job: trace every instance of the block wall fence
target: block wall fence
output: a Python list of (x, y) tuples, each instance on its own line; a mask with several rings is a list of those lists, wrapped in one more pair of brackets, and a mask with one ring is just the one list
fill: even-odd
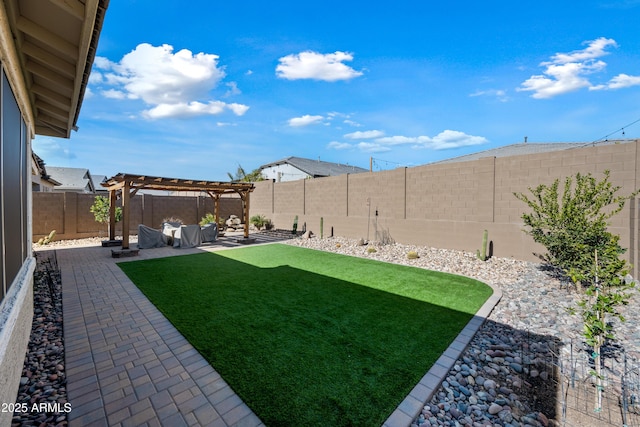
[[(298, 231), (304, 226), (319, 238), (321, 216), (323, 220), (324, 238), (331, 235), (379, 241), (387, 233), (395, 242), (474, 252), (481, 247), (484, 229), (488, 230), (494, 256), (537, 261), (535, 254), (545, 250), (523, 232), (524, 226), (521, 215), (529, 208), (512, 193), (529, 193), (528, 188), (550, 183), (559, 178), (562, 184), (567, 176), (590, 173), (602, 180), (604, 170), (610, 170), (612, 183), (622, 187), (618, 194), (627, 195), (639, 188), (640, 140), (616, 144), (588, 146), (561, 151), (506, 157), (488, 157), (473, 161), (424, 165), (417, 167), (277, 183), (270, 181), (257, 182), (255, 191), (251, 194), (250, 215), (262, 214), (271, 219), (276, 228), (291, 229), (294, 217), (298, 216)], [(610, 221), (610, 232), (621, 235), (621, 245), (629, 250), (624, 256), (634, 265), (634, 275), (638, 277), (640, 197), (628, 202), (623, 210)]]
[[(108, 224), (98, 224), (90, 210), (96, 195), (90, 194), (68, 192), (64, 193), (46, 192), (33, 192), (33, 239), (36, 243), (40, 237), (47, 236), (52, 230), (56, 230), (56, 240), (84, 238), (99, 236), (108, 237)], [(130, 214), (130, 234), (137, 235), (139, 223), (159, 230), (163, 219), (171, 217), (181, 218), (185, 224), (197, 224), (208, 213), (213, 213), (213, 200), (208, 196), (165, 196), (144, 194), (135, 196), (131, 199)], [(220, 216), (227, 218), (231, 215), (242, 216), (242, 203), (239, 198), (227, 197), (220, 197)], [(116, 235), (122, 235), (122, 223), (116, 223)]]

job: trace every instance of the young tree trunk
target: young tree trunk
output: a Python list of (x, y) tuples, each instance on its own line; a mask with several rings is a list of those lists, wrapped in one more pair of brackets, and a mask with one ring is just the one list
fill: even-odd
[[(603, 389), (601, 363), (601, 350), (603, 343), (603, 336), (599, 333), (594, 344), (594, 359), (596, 382), (596, 388), (594, 412), (599, 413), (602, 408), (601, 401), (602, 403), (602, 393)], [(595, 253), (595, 283), (596, 287), (595, 296), (596, 305), (597, 305), (599, 296), (598, 269), (598, 254), (596, 248)], [(604, 322), (605, 313), (598, 309), (597, 314), (597, 321), (600, 322), (600, 321)]]

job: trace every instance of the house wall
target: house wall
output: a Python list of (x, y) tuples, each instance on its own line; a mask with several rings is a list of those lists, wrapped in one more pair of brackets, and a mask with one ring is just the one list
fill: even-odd
[[(398, 242), (474, 252), (481, 247), (483, 231), (487, 229), (495, 256), (537, 261), (535, 254), (545, 250), (522, 231), (524, 227), (521, 217), (528, 207), (512, 193), (529, 193), (527, 188), (564, 179), (577, 173), (591, 173), (600, 179), (604, 170), (611, 170), (611, 183), (621, 186), (620, 195), (630, 194), (639, 187), (638, 170), (640, 163), (640, 140), (627, 143), (584, 147), (561, 151), (499, 158), (490, 157), (473, 161), (426, 165), (417, 167), (280, 183), (258, 182), (251, 198), (250, 215), (263, 214), (273, 221), (275, 228), (291, 229), (294, 218), (298, 214), (299, 230), (305, 226), (319, 236), (320, 217), (323, 217), (324, 234), (379, 241), (386, 234)], [(636, 267), (639, 263), (639, 198), (634, 198), (611, 220), (610, 231), (621, 236), (621, 245), (629, 249), (625, 256)]]
[[(33, 200), (33, 237), (35, 241), (48, 235), (52, 230), (56, 230), (56, 240), (85, 238), (99, 236), (108, 237), (108, 226), (97, 223), (90, 209), (94, 202), (96, 196), (92, 194), (86, 194), (71, 192), (62, 193), (48, 192), (37, 192), (32, 194)], [(167, 196), (143, 194), (134, 196), (131, 200), (130, 211), (130, 235), (137, 235), (139, 224), (159, 229), (164, 219), (172, 217), (179, 218), (186, 224), (197, 224), (208, 213), (213, 213), (214, 207), (213, 200), (209, 197)], [(221, 197), (220, 202), (220, 216), (226, 218), (233, 214), (241, 217), (242, 209), (242, 201), (237, 197)], [(116, 234), (122, 235), (122, 227), (119, 222), (116, 226)]]
[(283, 164), (279, 165), (273, 166), (263, 169), (261, 172), (263, 176), (266, 180), (274, 180), (277, 182), (293, 181), (303, 179), (310, 177), (310, 175), (295, 167), (289, 164)]
[[(31, 183), (31, 167), (30, 127), (25, 114), (28, 103), (23, 92), (16, 92), (15, 87), (22, 84), (22, 77), (19, 73), (15, 56), (12, 61), (8, 61), (7, 43), (11, 43), (5, 38), (5, 34), (0, 31), (0, 158), (2, 163), (0, 170), (0, 271), (0, 403), (10, 403), (15, 402), (30, 334), (33, 315), (33, 275), (35, 264), (31, 249), (30, 205)], [(10, 425), (13, 413), (0, 412), (0, 425)], [(4, 10), (0, 7), (0, 29), (6, 20)]]

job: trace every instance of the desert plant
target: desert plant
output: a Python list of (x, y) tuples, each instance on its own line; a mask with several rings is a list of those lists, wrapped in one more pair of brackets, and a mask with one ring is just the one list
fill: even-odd
[(322, 240), (323, 236), (323, 217), (321, 217), (320, 220), (320, 237)]
[(267, 226), (270, 222), (271, 221), (264, 216), (265, 215), (257, 214), (259, 215), (255, 215), (250, 218), (250, 223), (256, 227), (259, 230)]
[(296, 215), (294, 219), (292, 231), (292, 234), (297, 234), (298, 220), (298, 215)]
[(181, 218), (170, 216), (172, 217), (167, 217), (163, 218), (161, 225), (165, 223), (179, 224), (180, 225), (184, 224), (183, 220)]
[(199, 223), (201, 226), (212, 223), (218, 224), (217, 218), (211, 213), (206, 213), (204, 217), (202, 217), (200, 222)]
[(477, 250), (476, 254), (478, 259), (482, 261), (486, 261), (488, 259), (487, 250), (488, 231), (484, 229), (482, 244), (482, 250)]
[[(108, 197), (102, 196), (95, 196), (94, 202), (90, 208), (90, 212), (94, 214), (95, 221), (101, 224), (107, 224), (107, 228), (110, 224), (110, 202)], [(117, 222), (121, 221), (122, 217), (122, 207), (115, 207), (115, 221)], [(100, 229), (100, 236), (102, 232)]]
[(40, 238), (37, 243), (39, 245), (47, 245), (52, 242), (56, 234), (56, 230), (53, 230), (45, 237)]
[(407, 258), (410, 259), (415, 259), (419, 258), (419, 256), (417, 252), (415, 251), (409, 251), (407, 254)]
[(375, 253), (378, 251), (373, 247), (368, 247), (367, 249), (367, 253)]

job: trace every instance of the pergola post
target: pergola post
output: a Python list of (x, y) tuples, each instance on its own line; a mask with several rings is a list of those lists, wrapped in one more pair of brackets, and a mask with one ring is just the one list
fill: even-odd
[(122, 249), (129, 249), (129, 230), (130, 218), (129, 214), (130, 194), (130, 182), (125, 179), (124, 186), (122, 189), (122, 210), (123, 234)]
[(251, 192), (247, 191), (242, 195), (243, 205), (243, 212), (244, 234), (244, 238), (248, 238), (249, 236), (249, 217), (250, 197), (250, 193)]
[(109, 193), (110, 198), (109, 213), (109, 240), (115, 240), (116, 218), (115, 211), (116, 213), (117, 191), (115, 190), (110, 190)]
[(213, 199), (214, 205), (214, 217), (217, 219), (215, 220), (219, 223), (217, 224), (219, 227), (220, 219), (219, 213), (220, 209), (220, 194), (218, 194), (216, 193)]
[(219, 193), (215, 193), (211, 191), (207, 191), (207, 194), (212, 198), (214, 205), (214, 211), (213, 213), (215, 218), (218, 223), (217, 225), (219, 225), (220, 220), (219, 216), (220, 204), (220, 195)]

